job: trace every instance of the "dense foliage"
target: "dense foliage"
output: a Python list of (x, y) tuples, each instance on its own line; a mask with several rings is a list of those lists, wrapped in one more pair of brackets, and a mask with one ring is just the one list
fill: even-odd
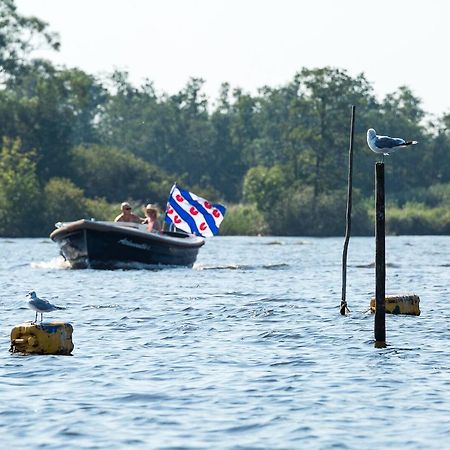
[(33, 58), (33, 51), (39, 44), (59, 48), (58, 39), (40, 19), (23, 17), (17, 12), (13, 0), (1, 0), (0, 12), (0, 135), (3, 139), (0, 151), (0, 236), (34, 236), (47, 234), (55, 221), (89, 217), (112, 219), (121, 201), (130, 200), (137, 208), (150, 201), (163, 205), (173, 181), (211, 200), (231, 205), (221, 232), (232, 234), (338, 235), (344, 232), (350, 106), (356, 104), (354, 232), (360, 234), (372, 233), (373, 163), (376, 158), (365, 142), (366, 128), (373, 127), (384, 133), (418, 140), (420, 145), (389, 157), (386, 164), (387, 193), (389, 202), (387, 218), (391, 233), (448, 233), (450, 228), (447, 210), (450, 200), (450, 114), (432, 120), (423, 111), (420, 99), (405, 85), (379, 101), (364, 74), (352, 78), (345, 70), (329, 67), (300, 70), (288, 84), (277, 87), (262, 87), (254, 96), (224, 83), (216, 100), (211, 102), (202, 92), (203, 80), (191, 79), (176, 95), (158, 94), (151, 81), (137, 87), (129, 82), (127, 73), (116, 72), (103, 80), (76, 68), (56, 67), (48, 61)]

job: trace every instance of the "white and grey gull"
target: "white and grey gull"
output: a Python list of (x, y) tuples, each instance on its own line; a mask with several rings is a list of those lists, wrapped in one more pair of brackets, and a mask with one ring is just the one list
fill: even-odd
[(395, 138), (387, 136), (377, 135), (375, 130), (371, 127), (367, 132), (367, 142), (370, 149), (374, 152), (380, 154), (384, 156), (411, 145), (414, 145), (418, 143), (417, 141), (407, 141), (401, 138)]
[(53, 311), (66, 309), (63, 307), (57, 306), (52, 304), (46, 300), (40, 298), (36, 295), (35, 291), (30, 291), (27, 295), (27, 302), (29, 307), (36, 312), (36, 315), (34, 323), (36, 323), (38, 318), (38, 313), (42, 314), (41, 315), (41, 323), (43, 319), (43, 313), (47, 313)]

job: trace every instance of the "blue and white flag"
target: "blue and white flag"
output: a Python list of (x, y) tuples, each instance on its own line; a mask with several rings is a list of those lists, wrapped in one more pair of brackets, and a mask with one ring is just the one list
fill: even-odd
[(210, 237), (218, 234), (220, 225), (224, 217), (226, 210), (225, 206), (218, 204), (213, 204), (206, 200), (190, 192), (181, 189), (174, 185), (171, 190), (167, 204), (166, 211), (165, 222), (174, 224), (177, 228), (189, 233), (205, 237)]

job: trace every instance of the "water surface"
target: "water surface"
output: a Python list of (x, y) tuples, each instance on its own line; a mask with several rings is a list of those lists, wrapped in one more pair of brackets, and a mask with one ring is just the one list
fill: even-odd
[[(378, 448), (441, 449), (450, 438), (450, 314), (449, 309), (450, 237), (388, 237), (387, 244), (387, 293), (417, 293), (421, 299), (421, 317), (387, 316), (387, 349), (373, 348), (373, 316), (366, 313), (374, 288), (374, 243), (372, 238), (351, 238), (349, 251), (348, 298), (351, 316), (340, 317), (342, 238), (219, 237), (207, 240), (193, 269), (95, 271), (66, 269), (55, 244), (46, 239), (0, 239), (0, 310), (0, 440), (3, 448), (144, 449), (373, 449)], [(25, 307), (25, 293), (33, 289), (41, 296), (68, 309), (49, 314), (43, 318), (70, 321), (74, 328), (74, 356), (26, 356), (9, 354), (10, 332), (15, 325), (34, 318), (34, 312)]]

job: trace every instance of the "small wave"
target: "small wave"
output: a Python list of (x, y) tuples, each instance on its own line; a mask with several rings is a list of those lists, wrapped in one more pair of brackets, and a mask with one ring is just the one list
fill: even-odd
[[(66, 427), (59, 431), (59, 433), (63, 436), (64, 436), (72, 438), (84, 436), (84, 433), (80, 431), (75, 430), (74, 431), (72, 427)], [(95, 407), (91, 407), (92, 409)]]
[(226, 433), (247, 433), (259, 429), (263, 428), (267, 425), (263, 424), (256, 423), (252, 423), (250, 424), (246, 424), (233, 426), (228, 428), (223, 431)]
[(262, 266), (264, 269), (273, 270), (285, 269), (289, 267), (289, 264), (284, 263), (280, 263), (278, 264), (274, 264), (264, 265)]
[(296, 367), (300, 367), (313, 366), (318, 364), (314, 361), (302, 358), (298, 358), (296, 357), (294, 358), (290, 358), (286, 360), (272, 363), (271, 362), (270, 367), (289, 366)]
[(117, 304), (105, 304), (103, 305), (85, 305), (81, 308), (84, 310), (91, 309), (112, 309), (121, 308), (121, 305)]
[(253, 297), (255, 293), (251, 292), (244, 292), (232, 291), (228, 291), (223, 294), (237, 297)]
[(308, 245), (312, 243), (309, 241), (303, 241), (301, 240), (293, 242), (289, 242), (278, 240), (272, 240), (274, 241), (262, 242), (264, 243), (258, 242), (253, 242), (248, 245), (258, 245), (256, 246), (263, 245), (271, 246), (276, 245)]
[(215, 265), (195, 264), (193, 268), (200, 271), (205, 270), (238, 270), (249, 271), (261, 269), (272, 270), (278, 270), (287, 268), (290, 264), (282, 263), (277, 264), (257, 265), (226, 264), (228, 265)]
[(31, 267), (35, 269), (70, 269), (70, 263), (60, 256), (52, 259), (49, 261), (45, 261), (35, 262), (31, 263)]
[(15, 266), (10, 266), (9, 269), (13, 270), (23, 267), (27, 267), (28, 265), (28, 263), (20, 263), (22, 264), (13, 265)]
[[(375, 268), (375, 262), (371, 262), (373, 263), (364, 264), (360, 264), (351, 266), (351, 267), (360, 268)], [(393, 268), (399, 268), (400, 266), (399, 264), (391, 263), (386, 263), (386, 267)]]
[(251, 313), (251, 317), (253, 318), (266, 317), (274, 315), (274, 310), (272, 309), (263, 309), (256, 310)]
[(250, 266), (234, 264), (220, 265), (212, 265), (198, 264), (194, 264), (193, 268), (200, 271), (205, 270), (245, 270), (250, 268)]
[(167, 395), (155, 393), (156, 394), (132, 393), (112, 398), (112, 402), (118, 402), (119, 404), (133, 402), (145, 403), (154, 402), (158, 403), (165, 402), (169, 401), (171, 399)]

